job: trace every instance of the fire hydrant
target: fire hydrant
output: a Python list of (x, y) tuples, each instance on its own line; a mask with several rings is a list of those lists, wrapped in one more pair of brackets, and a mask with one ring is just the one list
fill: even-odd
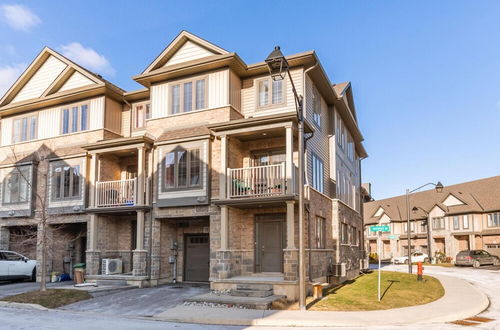
[(423, 279), (423, 268), (424, 270), (423, 264), (422, 262), (418, 262), (417, 265), (417, 281), (422, 281)]

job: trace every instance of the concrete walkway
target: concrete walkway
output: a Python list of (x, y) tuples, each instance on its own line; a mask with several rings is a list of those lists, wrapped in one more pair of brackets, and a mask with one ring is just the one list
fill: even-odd
[(486, 295), (464, 280), (453, 277), (441, 275), (435, 275), (441, 282), (445, 290), (445, 295), (436, 301), (423, 305), (387, 310), (374, 311), (344, 312), (309, 311), (305, 312), (295, 311), (252, 310), (248, 309), (199, 307), (180, 305), (154, 316), (153, 319), (163, 321), (208, 324), (231, 325), (247, 326), (251, 325), (268, 326), (296, 326), (319, 327), (350, 326), (363, 326), (417, 324), (447, 322), (458, 320), (473, 316), (485, 310), (489, 306), (489, 301)]

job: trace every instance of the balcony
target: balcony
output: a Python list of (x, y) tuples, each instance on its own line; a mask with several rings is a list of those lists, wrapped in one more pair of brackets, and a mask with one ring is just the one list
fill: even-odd
[(137, 177), (132, 179), (111, 181), (100, 181), (96, 182), (96, 194), (95, 198), (96, 202), (96, 207), (100, 208), (111, 207), (128, 206), (132, 206), (136, 204), (136, 197)]
[[(283, 196), (293, 194), (294, 189), (293, 178), (291, 183), (286, 180), (285, 163), (271, 165), (240, 168), (227, 168), (227, 191), (229, 199), (267, 197)], [(287, 190), (287, 186), (291, 187), (290, 191)]]

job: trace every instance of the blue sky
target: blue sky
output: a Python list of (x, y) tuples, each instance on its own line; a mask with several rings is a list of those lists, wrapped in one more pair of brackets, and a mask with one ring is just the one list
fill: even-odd
[(352, 81), (359, 121), (370, 157), (363, 161), (363, 181), (372, 182), (374, 197), (378, 199), (404, 193), (405, 187), (413, 188), (427, 182), (440, 180), (447, 185), (499, 174), (500, 156), (499, 136), (500, 124), (500, 2), (494, 1), (295, 1), (234, 1), (80, 1), (58, 1), (0, 2), (0, 94), (45, 45), (72, 57), (81, 64), (99, 73), (126, 90), (140, 88), (130, 77), (141, 72), (182, 29), (192, 32), (230, 51), (236, 51), (248, 64), (263, 60), (277, 43), (286, 54), (315, 49), (333, 82)]

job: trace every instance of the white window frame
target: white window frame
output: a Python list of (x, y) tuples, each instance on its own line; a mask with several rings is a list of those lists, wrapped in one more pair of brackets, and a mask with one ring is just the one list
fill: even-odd
[(497, 213), (492, 213), (488, 214), (488, 218), (487, 225), (489, 227), (500, 227), (500, 212), (495, 212)]
[[(25, 116), (14, 118), (12, 122), (12, 140), (13, 144), (36, 140), (38, 136), (38, 113), (34, 114), (30, 114)], [(24, 135), (23, 131), (23, 121), (26, 120), (26, 130)], [(19, 130), (16, 135), (16, 123), (20, 124), (19, 125)], [(32, 125), (34, 119), (35, 126), (33, 129)]]
[[(74, 133), (87, 131), (89, 130), (90, 116), (90, 107), (88, 101), (83, 103), (78, 103), (69, 105), (61, 108), (61, 112), (60, 116), (61, 120), (61, 125), (60, 129), (61, 135), (65, 135)], [(68, 121), (67, 132), (65, 132), (65, 114), (66, 110), (68, 113)], [(82, 113), (85, 106), (86, 112), (85, 121), (82, 120)], [(76, 130), (73, 125), (75, 123), (74, 116), (75, 112), (74, 109), (76, 109), (76, 117), (77, 115), (76, 124)]]
[(452, 217), (453, 225), (453, 229), (456, 230), (460, 230), (460, 216), (456, 215)]
[[(445, 218), (443, 217), (433, 217), (432, 220), (432, 229), (435, 230), (441, 230), (445, 229)], [(438, 227), (436, 224), (437, 222), (439, 225)]]
[[(200, 189), (203, 185), (203, 164), (202, 157), (203, 147), (201, 146), (194, 147), (188, 148), (184, 148), (179, 146), (170, 150), (165, 152), (163, 156), (161, 168), (162, 174), (161, 191), (166, 192), (187, 190)], [(179, 185), (179, 163), (178, 152), (186, 152), (186, 185)], [(167, 176), (166, 173), (167, 169), (166, 165), (168, 154), (174, 154), (174, 186), (167, 186), (166, 183)], [(199, 176), (197, 184), (191, 184), (191, 172), (192, 152), (194, 151), (198, 151), (198, 166)]]
[[(50, 178), (51, 182), (51, 200), (56, 201), (77, 200), (81, 199), (82, 193), (82, 186), (85, 182), (82, 175), (81, 168), (79, 164), (74, 165), (68, 164), (62, 162), (58, 163), (52, 164), (51, 169), (51, 174)], [(64, 196), (64, 168), (70, 168), (68, 195), (69, 196)], [(77, 194), (74, 194), (75, 186), (74, 182), (75, 176), (75, 169), (77, 173), (78, 183), (78, 187)], [(60, 179), (59, 188), (56, 188), (56, 181), (59, 176)], [(61, 194), (57, 195), (58, 191)], [(58, 169), (62, 169), (59, 172)]]
[[(267, 109), (284, 105), (286, 102), (286, 79), (276, 81), (269, 77), (265, 78), (255, 79), (256, 108), (260, 110)], [(260, 84), (265, 81), (269, 82), (268, 83), (268, 91), (265, 96), (267, 103), (262, 105), (261, 106), (260, 99)], [(281, 102), (274, 102), (273, 97), (274, 93), (275, 83), (281, 83)]]
[[(209, 101), (208, 98), (208, 76), (198, 76), (193, 78), (175, 81), (169, 84), (168, 92), (169, 96), (168, 115), (175, 115), (185, 113), (189, 113), (206, 109), (208, 108)], [(187, 110), (185, 107), (185, 87), (187, 84), (191, 84), (191, 109)], [(203, 98), (203, 106), (198, 107), (197, 83), (200, 81), (204, 81)], [(175, 87), (179, 87), (179, 97), (178, 102), (179, 110), (176, 112), (174, 112), (174, 102), (173, 91)]]
[(463, 229), (469, 229), (470, 224), (469, 223), (469, 215), (463, 215), (462, 218), (462, 223)]
[(312, 153), (311, 161), (312, 169), (312, 187), (321, 193), (325, 192), (324, 191), (324, 163), (322, 159), (317, 155), (313, 152)]
[[(146, 121), (151, 118), (151, 102), (149, 101), (146, 101), (142, 102), (136, 103), (132, 105), (133, 127), (134, 130), (141, 130), (145, 128), (146, 126)], [(142, 116), (141, 117), (143, 118), (139, 118), (138, 107), (142, 107), (144, 108)], [(142, 121), (142, 125), (138, 126), (139, 122), (140, 124), (139, 119)]]
[(315, 125), (321, 130), (322, 119), (321, 115), (322, 113), (322, 109), (321, 98), (318, 92), (315, 88), (313, 88), (312, 97), (312, 120)]
[[(30, 187), (32, 181), (29, 167), (24, 166), (22, 167), (16, 167), (13, 169), (3, 177), (2, 186), (2, 205), (8, 205), (23, 204), (30, 201), (30, 197), (29, 195), (31, 190)], [(7, 191), (10, 179), (14, 177), (18, 177), (17, 186), (18, 193), (18, 197), (14, 202), (12, 199), (12, 190), (7, 194), (6, 191)], [(21, 193), (22, 189), (21, 188), (24, 181), (25, 187), (24, 197)], [(10, 197), (9, 201), (6, 201), (6, 196), (8, 195)]]
[(319, 249), (325, 249), (326, 239), (325, 241), (326, 223), (326, 219), (322, 217), (318, 216), (317, 215), (315, 220), (314, 237), (314, 248)]

